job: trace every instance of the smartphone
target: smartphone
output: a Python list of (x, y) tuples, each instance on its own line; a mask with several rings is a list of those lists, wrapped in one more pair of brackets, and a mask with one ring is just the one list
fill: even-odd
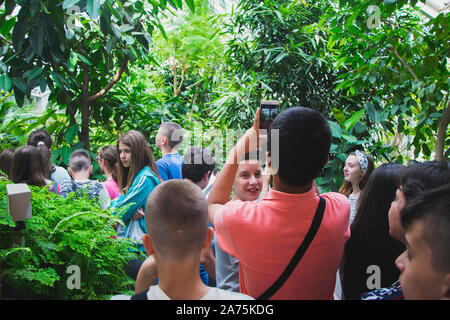
[(260, 106), (261, 106), (260, 123), (260, 129), (269, 129), (269, 128), (271, 124), (278, 114), (279, 112), (279, 106), (280, 102), (277, 100), (262, 100)]

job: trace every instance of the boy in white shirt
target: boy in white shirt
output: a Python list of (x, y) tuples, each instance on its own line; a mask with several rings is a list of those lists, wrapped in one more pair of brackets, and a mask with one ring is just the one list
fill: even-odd
[(170, 180), (156, 187), (150, 195), (147, 201), (147, 208), (146, 225), (148, 233), (143, 236), (143, 243), (148, 255), (154, 254), (158, 272), (159, 281), (158, 285), (152, 286), (146, 292), (133, 296), (114, 296), (112, 300), (139, 299), (147, 300), (160, 299), (185, 300), (253, 300), (249, 296), (220, 289), (206, 286), (202, 281), (199, 274), (200, 257), (202, 250), (211, 244), (213, 230), (208, 228), (207, 201), (202, 191), (197, 185), (185, 180)]

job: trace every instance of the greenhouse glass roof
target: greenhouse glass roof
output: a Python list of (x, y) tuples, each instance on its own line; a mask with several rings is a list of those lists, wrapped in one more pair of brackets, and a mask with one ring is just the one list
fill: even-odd
[(430, 16), (430, 18), (433, 18), (437, 16), (441, 13), (447, 14), (446, 13), (450, 12), (450, 0), (428, 0), (426, 1), (419, 1), (417, 4), (423, 11), (426, 15)]

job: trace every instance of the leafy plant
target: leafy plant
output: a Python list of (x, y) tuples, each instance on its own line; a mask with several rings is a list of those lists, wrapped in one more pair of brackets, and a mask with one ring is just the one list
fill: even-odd
[[(117, 234), (113, 226), (120, 221), (107, 211), (103, 211), (87, 197), (73, 197), (73, 193), (66, 199), (48, 191), (47, 188), (30, 187), (32, 191), (32, 218), (26, 221), (26, 230), (20, 233), (12, 229), (15, 225), (6, 208), (6, 181), (0, 181), (0, 240), (2, 271), (2, 281), (4, 289), (4, 296), (9, 293), (11, 298), (32, 299), (108, 299), (111, 295), (131, 290), (134, 283), (124, 272), (127, 261), (139, 257), (129, 242), (112, 238)], [(80, 289), (72, 288), (68, 285), (71, 265), (80, 269)]]
[[(0, 10), (0, 41), (2, 53), (0, 60), (0, 89), (7, 91), (13, 90), (16, 102), (19, 106), (23, 105), (25, 97), (30, 97), (31, 90), (38, 86), (43, 93), (48, 87), (51, 92), (51, 99), (64, 109), (69, 117), (71, 125), (79, 124), (78, 137), (89, 151), (89, 126), (91, 116), (109, 112), (105, 102), (108, 97), (107, 93), (119, 81), (129, 65), (139, 59), (147, 56), (153, 30), (157, 28), (163, 31), (158, 15), (169, 9), (169, 5), (177, 10), (182, 8), (182, 1), (135, 1), (114, 1), (110, 0), (98, 1), (89, 0), (41, 1), (19, 1), (7, 0)], [(193, 10), (193, 0), (186, 1), (186, 5)]]

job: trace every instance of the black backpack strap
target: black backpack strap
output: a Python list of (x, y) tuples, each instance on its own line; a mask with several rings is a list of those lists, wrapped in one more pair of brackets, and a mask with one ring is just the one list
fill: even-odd
[(129, 299), (132, 300), (148, 300), (147, 293), (149, 291), (145, 291), (138, 294), (134, 295)]
[(324, 198), (320, 197), (320, 201), (310, 228), (307, 233), (303, 241), (297, 250), (295, 254), (283, 272), (278, 279), (274, 282), (272, 286), (267, 289), (264, 293), (257, 298), (259, 300), (267, 300), (275, 294), (282, 286), (289, 277), (296, 267), (306, 251), (316, 234), (321, 224), (324, 213), (326, 202)]

